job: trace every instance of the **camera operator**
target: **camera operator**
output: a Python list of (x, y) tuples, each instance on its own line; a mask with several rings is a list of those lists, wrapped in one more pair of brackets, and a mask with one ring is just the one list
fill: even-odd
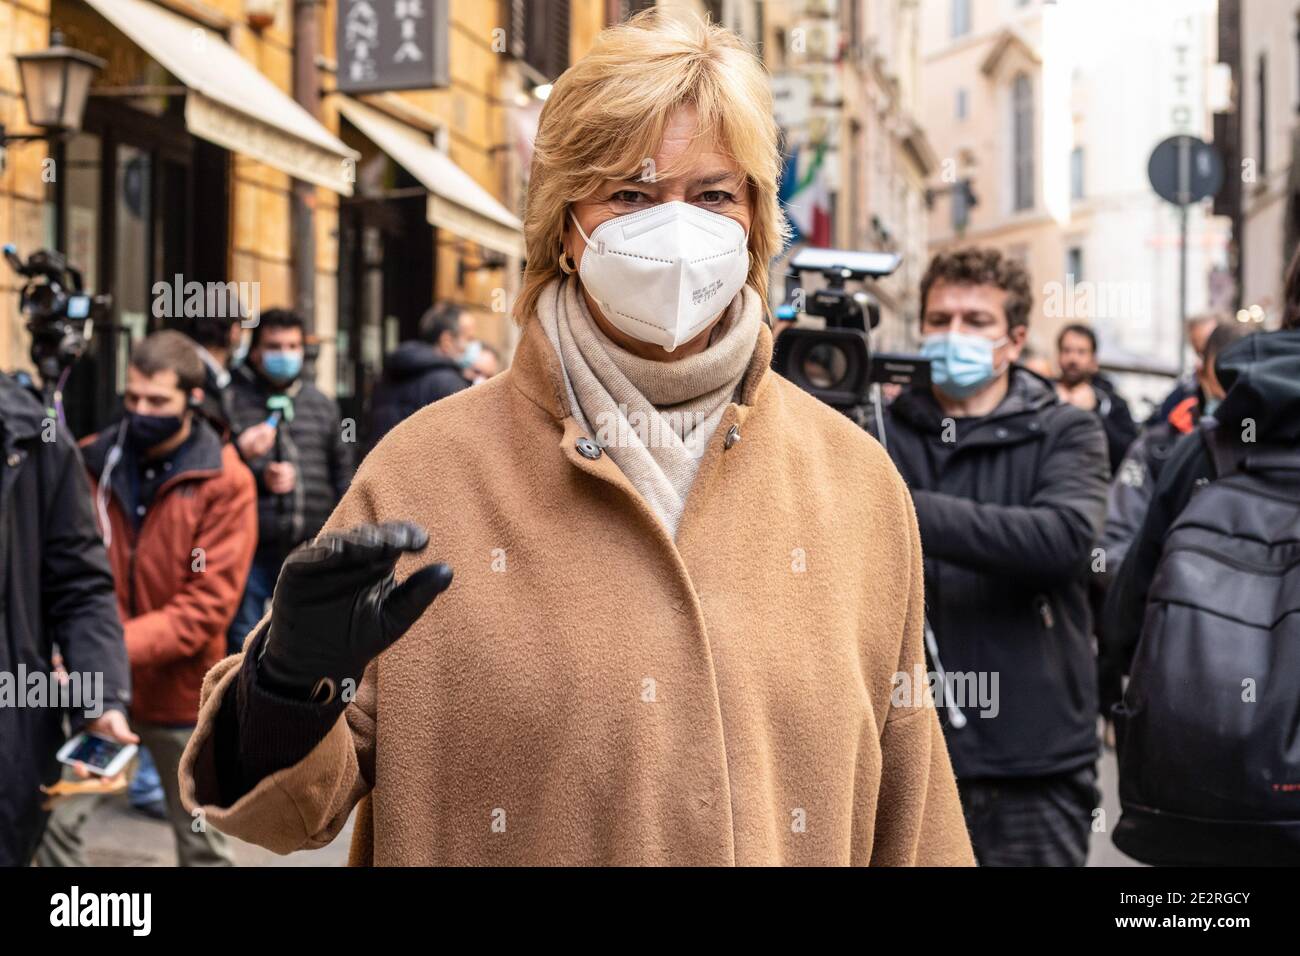
[[(0, 616), (0, 670), (12, 676), (22, 664), (29, 675), (54, 673), (55, 643), (68, 671), (102, 675), (101, 715), (81, 728), (123, 743), (137, 743), (124, 715), (129, 696), (129, 667), (108, 560), (96, 529), (87, 479), (75, 441), (65, 428), (52, 422), (35, 397), (9, 377), (0, 374), (0, 577), (3, 581), (4, 612)], [(50, 785), (60, 776), (56, 752), (64, 737), (64, 712), (57, 707), (0, 706), (0, 866), (26, 865), (40, 841), (47, 816), (41, 805), (40, 785)], [(71, 714), (75, 722), (84, 712), (78, 709)]]
[(1105, 437), (1097, 416), (1060, 401), (1051, 383), (1015, 364), (1025, 344), (1032, 298), (1028, 276), (1018, 263), (993, 250), (969, 249), (935, 256), (921, 282), (922, 355), (930, 360), (932, 386), (911, 388), (882, 410), (887, 448), (913, 493), (925, 557), (927, 607), (938, 655), (952, 677), (986, 679), (999, 695), (992, 708), (940, 708), (976, 857), (981, 865), (1083, 865), (1093, 810), (1096, 806), (1097, 694), (1086, 577), (1090, 552), (1103, 522), (1108, 472)]

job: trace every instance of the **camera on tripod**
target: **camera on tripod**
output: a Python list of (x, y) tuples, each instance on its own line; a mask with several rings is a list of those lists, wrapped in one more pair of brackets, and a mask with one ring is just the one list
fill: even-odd
[[(929, 363), (912, 357), (871, 353), (870, 331), (880, 323), (880, 307), (875, 297), (865, 291), (850, 292), (845, 283), (892, 275), (902, 261), (896, 253), (804, 248), (789, 262), (787, 278), (787, 301), (803, 305), (803, 313), (824, 319), (824, 328), (796, 326), (782, 331), (775, 343), (772, 368), (826, 404), (846, 412), (868, 405), (872, 383), (925, 384), (929, 374)], [(816, 272), (824, 278), (824, 285), (808, 293), (802, 287), (803, 273)]]
[(105, 294), (91, 295), (84, 292), (81, 272), (68, 264), (65, 255), (51, 250), (37, 250), (24, 261), (11, 243), (3, 247), (4, 256), (14, 271), (28, 280), (21, 291), (20, 309), (32, 338), (30, 355), (48, 392), (83, 354), (93, 333), (94, 322), (107, 315), (112, 298)]

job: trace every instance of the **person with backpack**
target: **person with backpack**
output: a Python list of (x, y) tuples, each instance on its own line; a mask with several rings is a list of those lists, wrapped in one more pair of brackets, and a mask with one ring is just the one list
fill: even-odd
[[(1096, 578), (1103, 601), (1106, 588), (1121, 565), (1145, 517), (1163, 468), (1181, 438), (1194, 430), (1202, 417), (1215, 412), (1226, 393), (1215, 374), (1214, 361), (1221, 352), (1253, 331), (1254, 325), (1224, 318), (1212, 332), (1197, 363), (1196, 390), (1176, 406), (1166, 418), (1145, 428), (1121, 462), (1109, 489), (1106, 522), (1100, 543), (1105, 559), (1105, 570)], [(1114, 740), (1110, 722), (1111, 711), (1122, 695), (1122, 667), (1110, 657), (1111, 643), (1102, 636), (1099, 641), (1099, 686), (1101, 713), (1108, 723), (1107, 742)]]
[(1114, 713), (1119, 754), (1121, 817), (1113, 836), (1116, 846), (1132, 857), (1152, 864), (1300, 864), (1300, 691), (1300, 389), (1300, 255), (1290, 266), (1283, 331), (1250, 335), (1218, 355), (1215, 371), (1227, 394), (1214, 413), (1178, 443), (1163, 469), (1141, 527), (1112, 585), (1106, 607), (1107, 651), (1129, 667), (1130, 681)]

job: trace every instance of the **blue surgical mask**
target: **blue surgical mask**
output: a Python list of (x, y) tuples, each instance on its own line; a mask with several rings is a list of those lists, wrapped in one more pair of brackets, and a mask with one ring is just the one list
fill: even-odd
[(472, 340), (467, 346), (465, 350), (457, 361), (459, 365), (462, 369), (467, 369), (473, 365), (481, 355), (482, 349), (482, 343), (477, 340)]
[(964, 399), (980, 392), (994, 381), (1001, 372), (994, 367), (994, 350), (1009, 341), (1006, 337), (995, 342), (981, 336), (951, 332), (927, 336), (922, 342), (921, 355), (931, 361), (931, 378), (934, 385), (951, 398)]
[(270, 378), (278, 382), (290, 382), (297, 378), (302, 369), (303, 354), (300, 350), (290, 351), (267, 352), (262, 355), (262, 370)]

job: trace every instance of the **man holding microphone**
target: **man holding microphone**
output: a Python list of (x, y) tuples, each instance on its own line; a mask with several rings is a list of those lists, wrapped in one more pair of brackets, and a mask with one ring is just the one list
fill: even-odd
[(302, 376), (305, 341), (303, 320), (290, 310), (276, 309), (263, 312), (253, 330), (248, 360), (233, 376), (230, 405), (239, 451), (257, 479), (259, 528), (258, 547), (243, 599), (230, 630), (230, 651), (239, 651), (248, 632), (263, 615), (285, 556), (297, 545), (315, 536), (351, 481), (353, 470), (353, 451), (344, 438), (338, 405)]

